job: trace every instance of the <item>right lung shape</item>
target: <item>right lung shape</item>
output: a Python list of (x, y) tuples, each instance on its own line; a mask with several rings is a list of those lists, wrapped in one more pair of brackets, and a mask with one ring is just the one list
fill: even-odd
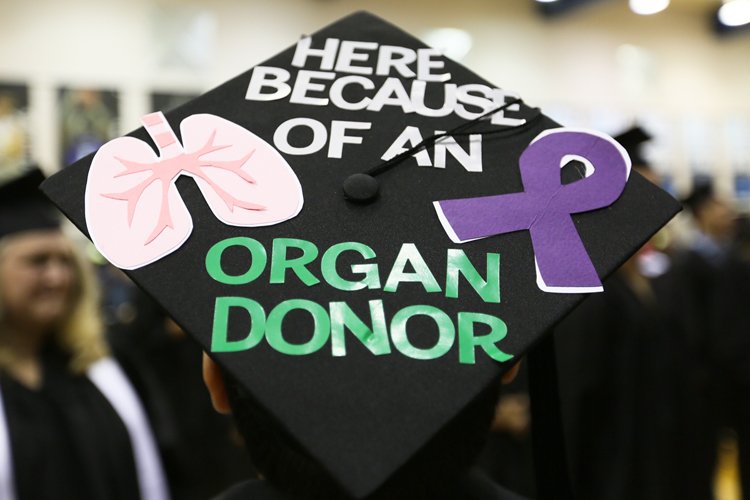
[(159, 149), (158, 156), (147, 143), (129, 136), (108, 141), (95, 155), (88, 174), (85, 199), (86, 221), (92, 240), (100, 252), (113, 264), (123, 269), (136, 269), (158, 260), (179, 248), (191, 234), (193, 226), (192, 219), (175, 185), (175, 181), (181, 174), (193, 177), (214, 215), (225, 224), (236, 226), (262, 226), (276, 224), (296, 216), (302, 208), (303, 198), (300, 183), (292, 169), (275, 148), (259, 137), (234, 123), (215, 115), (197, 114), (185, 118), (180, 125), (182, 145), (161, 112), (143, 117), (144, 126)]

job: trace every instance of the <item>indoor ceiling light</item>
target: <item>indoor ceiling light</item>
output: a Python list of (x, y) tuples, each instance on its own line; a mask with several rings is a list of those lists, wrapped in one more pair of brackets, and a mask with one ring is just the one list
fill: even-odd
[(429, 31), (423, 38), (424, 42), (436, 49), (446, 56), (456, 61), (462, 60), (472, 48), (473, 42), (471, 35), (467, 32), (463, 30), (454, 28), (439, 28)]
[(669, 0), (629, 0), (630, 9), (635, 13), (641, 15), (650, 15), (655, 14), (664, 10), (669, 6)]
[(720, 7), (717, 15), (719, 22), (726, 26), (733, 27), (741, 26), (750, 23), (750, 0), (732, 0), (726, 2)]

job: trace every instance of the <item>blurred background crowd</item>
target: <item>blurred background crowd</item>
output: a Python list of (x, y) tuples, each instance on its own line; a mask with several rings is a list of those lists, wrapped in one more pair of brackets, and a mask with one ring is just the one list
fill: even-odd
[[(461, 2), (304, 0), (273, 2), (222, 0), (37, 1), (1, 0), (0, 5), (0, 185), (36, 165), (49, 174), (90, 153), (110, 139), (138, 127), (141, 115), (154, 110), (169, 110), (290, 46), (297, 38), (355, 10), (367, 9), (402, 27), (499, 86), (513, 91), (563, 125), (593, 128), (622, 138), (637, 170), (684, 202), (686, 210), (605, 283), (606, 293), (590, 298), (558, 327), (561, 392), (570, 466), (577, 493), (582, 500), (659, 499), (733, 500), (750, 497), (750, 125), (750, 0), (512, 0), (466, 0)], [(98, 360), (113, 356), (123, 368), (148, 418), (172, 499), (206, 499), (253, 470), (229, 421), (213, 412), (201, 381), (199, 348), (123, 275), (71, 231), (74, 251), (46, 240), (45, 259), (36, 262), (38, 273), (66, 269), (77, 295), (86, 279), (79, 266), (93, 267), (92, 286), (102, 291), (92, 304), (101, 319), (102, 350), (62, 363), (41, 336), (31, 343), (14, 338), (58, 323), (38, 311), (40, 324), (10, 324), (14, 316), (37, 313), (11, 309), (28, 298), (14, 295), (24, 277), (12, 274), (34, 243), (0, 235), (0, 376), (6, 427), (45, 407), (33, 397), (44, 389), (44, 374), (56, 370), (89, 373)], [(520, 493), (533, 496), (529, 434), (531, 426), (524, 374), (503, 395), (482, 464), (495, 479)], [(0, 500), (3, 495), (3, 459), (0, 455)], [(81, 254), (81, 263), (71, 264), (72, 252)], [(29, 435), (17, 442), (36, 443)], [(28, 452), (21, 460), (37, 460)]]

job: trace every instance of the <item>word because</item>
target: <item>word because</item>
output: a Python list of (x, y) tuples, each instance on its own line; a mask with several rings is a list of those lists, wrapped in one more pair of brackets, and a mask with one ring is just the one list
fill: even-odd
[[(269, 66), (254, 67), (244, 99), (256, 101), (273, 101), (289, 97), (289, 103), (316, 106), (333, 105), (340, 109), (379, 112), (386, 106), (400, 107), (403, 113), (415, 113), (420, 116), (441, 117), (454, 113), (467, 120), (477, 118), (491, 109), (502, 107), (509, 98), (518, 98), (517, 94), (481, 84), (457, 85), (449, 82), (452, 74), (440, 71), (445, 67), (445, 59), (433, 48), (412, 49), (398, 46), (380, 45), (374, 42), (351, 41), (327, 38), (323, 48), (312, 48), (312, 38), (306, 36), (297, 43), (292, 62), (293, 67), (299, 68), (292, 83), (292, 72), (287, 69)], [(494, 125), (516, 126), (525, 123), (525, 119), (506, 117), (503, 111), (498, 111), (489, 120)], [(442, 104), (435, 108), (426, 106), (429, 82), (431, 92), (441, 92)], [(319, 71), (305, 68), (309, 59), (316, 60)], [(372, 51), (378, 51), (373, 66), (368, 65)], [(519, 112), (520, 106), (516, 104), (507, 107), (508, 111)], [(402, 79), (409, 79), (407, 91), (407, 84)], [(390, 76), (394, 72), (400, 76)]]

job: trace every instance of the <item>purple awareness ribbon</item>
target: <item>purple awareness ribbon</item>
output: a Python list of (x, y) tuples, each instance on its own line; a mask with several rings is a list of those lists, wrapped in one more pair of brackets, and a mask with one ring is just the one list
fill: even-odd
[[(586, 212), (609, 206), (619, 198), (628, 179), (631, 163), (626, 151), (609, 136), (593, 131), (560, 128), (543, 131), (529, 144), (519, 158), (520, 170), (524, 191), (508, 194), (438, 201), (434, 204), (443, 227), (454, 242), (460, 243), (521, 230), (529, 230), (534, 250), (538, 285), (543, 291), (555, 293), (587, 293), (603, 291), (602, 284), (572, 220), (571, 214)], [(582, 161), (586, 167), (586, 178), (565, 185), (561, 183), (560, 169), (572, 159)]]

